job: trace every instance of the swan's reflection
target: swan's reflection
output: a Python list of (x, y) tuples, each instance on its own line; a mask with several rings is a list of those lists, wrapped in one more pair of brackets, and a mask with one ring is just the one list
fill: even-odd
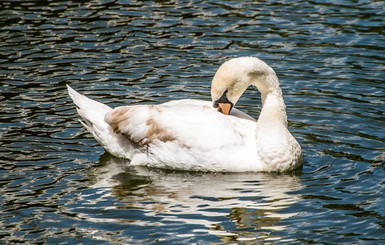
[[(204, 231), (225, 237), (234, 237), (238, 239), (246, 239), (243, 233), (238, 231), (250, 228), (254, 230), (281, 230), (286, 228), (279, 225), (280, 221), (296, 214), (286, 209), (299, 199), (299, 195), (292, 193), (303, 188), (297, 177), (283, 174), (247, 173), (195, 173), (173, 172), (142, 167), (127, 167), (127, 161), (115, 158), (106, 154), (99, 160), (102, 166), (95, 168), (92, 174), (94, 178), (93, 188), (97, 188), (118, 199), (124, 206), (115, 207), (117, 208), (146, 210), (146, 215), (162, 217), (162, 223), (175, 222), (182, 222), (186, 224), (198, 224), (208, 228)], [(223, 225), (224, 220), (233, 224), (232, 230), (226, 229)], [(138, 220), (136, 225), (148, 225), (148, 221)]]

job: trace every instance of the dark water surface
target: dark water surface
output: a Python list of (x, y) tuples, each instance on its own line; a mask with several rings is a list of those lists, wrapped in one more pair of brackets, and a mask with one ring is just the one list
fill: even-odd
[[(385, 2), (381, 1), (194, 1), (125, 1), (121, 0), (79, 1), (4, 1), (0, 2), (0, 122), (0, 237), (4, 243), (91, 244), (170, 244), (282, 243), (312, 243), (316, 242), (385, 244)], [(108, 155), (79, 124), (75, 109), (66, 92), (66, 83), (97, 100), (114, 106), (143, 103), (154, 103), (183, 98), (210, 99), (209, 88), (211, 79), (218, 66), (228, 58), (247, 55), (262, 58), (275, 69), (281, 81), (289, 116), (291, 130), (303, 147), (305, 163), (301, 172), (293, 174), (217, 174), (176, 172), (130, 167), (127, 162)], [(237, 106), (257, 118), (261, 106), (258, 91), (248, 90)]]

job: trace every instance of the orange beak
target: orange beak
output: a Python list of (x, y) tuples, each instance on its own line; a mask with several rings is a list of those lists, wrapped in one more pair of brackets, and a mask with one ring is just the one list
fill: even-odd
[(227, 97), (228, 90), (226, 90), (218, 100), (214, 101), (213, 105), (215, 109), (216, 107), (218, 111), (226, 115), (229, 115), (233, 106), (233, 104)]
[(232, 104), (230, 103), (218, 103), (218, 111), (226, 115), (229, 115), (231, 111), (232, 107)]

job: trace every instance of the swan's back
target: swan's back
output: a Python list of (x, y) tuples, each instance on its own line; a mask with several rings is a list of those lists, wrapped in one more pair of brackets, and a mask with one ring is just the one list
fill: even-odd
[[(255, 161), (256, 151), (254, 133), (256, 126), (255, 121), (221, 114), (214, 110), (209, 102), (197, 101), (191, 103), (167, 103), (155, 106), (151, 105), (127, 106), (117, 108), (106, 114), (105, 120), (112, 128), (115, 133), (128, 139), (137, 148), (137, 153), (133, 160), (132, 164), (164, 168), (184, 170), (215, 171), (257, 171), (261, 168)], [(240, 160), (242, 164), (233, 164)]]

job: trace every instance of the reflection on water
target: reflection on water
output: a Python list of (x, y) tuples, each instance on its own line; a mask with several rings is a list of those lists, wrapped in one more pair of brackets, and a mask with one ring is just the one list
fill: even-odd
[[(170, 243), (181, 244), (235, 243), (254, 244), (259, 242), (304, 243), (385, 243), (385, 106), (385, 36), (384, 29), (385, 1), (214, 1), (185, 0), (179, 1), (95, 0), (25, 1), (1, 0), (0, 8), (0, 238), (4, 243), (77, 244), (111, 243), (126, 244)], [(210, 81), (219, 64), (229, 57), (257, 56), (269, 63), (276, 71), (280, 80), (288, 112), (290, 130), (300, 142), (304, 152), (304, 168), (297, 176), (254, 174), (211, 174), (171, 172), (125, 167), (123, 163), (106, 155), (99, 160), (104, 151), (79, 124), (75, 108), (65, 91), (68, 84), (96, 100), (115, 106), (143, 103), (155, 103), (184, 98), (210, 99)], [(249, 89), (240, 100), (239, 107), (257, 119), (260, 109), (260, 99), (257, 91)]]
[[(109, 155), (105, 154), (100, 161), (101, 167), (94, 168), (91, 173), (93, 183), (92, 188), (98, 189), (100, 193), (100, 200), (91, 198), (87, 195), (79, 197), (85, 201), (101, 207), (107, 195), (112, 195), (119, 201), (119, 205), (107, 206), (105, 212), (111, 212), (115, 209), (124, 210), (144, 210), (143, 217), (137, 217), (129, 222), (133, 226), (148, 226), (152, 224), (154, 219), (159, 219), (159, 226), (164, 226), (171, 223), (177, 223), (187, 230), (186, 234), (178, 232), (179, 236), (193, 236), (197, 233), (206, 233), (221, 237), (222, 241), (241, 240), (268, 239), (271, 231), (283, 230), (287, 227), (280, 224), (281, 220), (288, 218), (297, 213), (284, 211), (301, 197), (295, 192), (303, 188), (297, 176), (278, 174), (248, 173), (240, 174), (168, 172), (164, 170), (149, 169), (144, 167), (127, 167), (127, 161), (115, 158)], [(79, 214), (82, 218), (95, 222), (127, 223), (126, 217), (119, 217), (106, 219), (100, 218), (96, 215), (86, 212)], [(279, 237), (272, 236), (271, 239), (279, 239)], [(193, 227), (190, 231), (189, 226)]]

